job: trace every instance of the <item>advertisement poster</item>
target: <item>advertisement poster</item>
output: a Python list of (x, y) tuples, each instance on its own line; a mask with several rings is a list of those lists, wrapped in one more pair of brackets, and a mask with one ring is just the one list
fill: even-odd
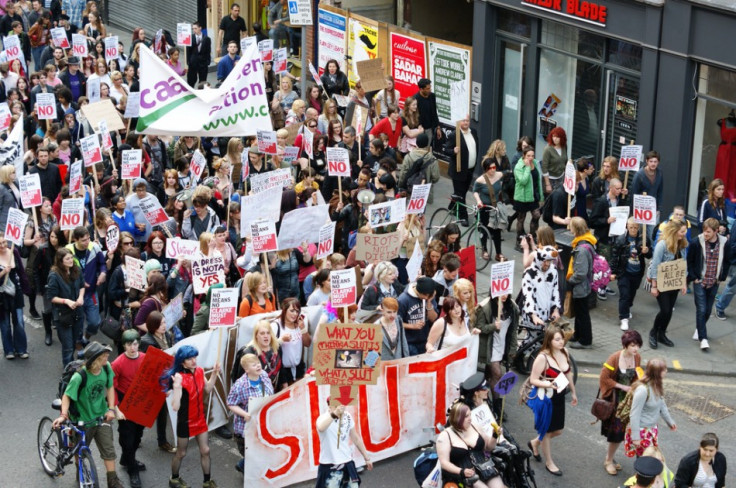
[(320, 77), (324, 72), (325, 66), (330, 59), (335, 59), (338, 63), (342, 72), (347, 72), (345, 63), (346, 51), (346, 17), (342, 15), (320, 8), (318, 10), (318, 37), (319, 41), (318, 52), (318, 69)]
[(417, 92), (417, 81), (421, 78), (427, 78), (426, 59), (426, 46), (424, 39), (420, 39), (402, 34), (390, 32), (390, 73), (393, 77), (395, 81), (395, 87), (400, 93), (399, 105), (403, 110), (403, 104), (406, 97)]
[(349, 23), (348, 48), (348, 61), (347, 72), (349, 79), (350, 87), (354, 89), (356, 77), (358, 77), (357, 64), (358, 62), (377, 58), (378, 52), (378, 31), (377, 24), (370, 24), (351, 17)]

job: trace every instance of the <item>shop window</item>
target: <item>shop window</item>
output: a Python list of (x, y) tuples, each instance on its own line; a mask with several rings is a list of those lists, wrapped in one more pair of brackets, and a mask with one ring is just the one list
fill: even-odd
[(544, 20), (542, 23), (542, 35), (541, 44), (571, 53), (598, 60), (603, 60), (605, 41), (604, 37), (563, 24)]
[(532, 22), (530, 17), (521, 13), (508, 10), (499, 9), (498, 22), (498, 29), (521, 37), (530, 38), (531, 34), (531, 28)]
[(611, 39), (608, 41), (607, 60), (610, 63), (636, 71), (640, 71), (641, 69), (642, 47), (620, 40)]

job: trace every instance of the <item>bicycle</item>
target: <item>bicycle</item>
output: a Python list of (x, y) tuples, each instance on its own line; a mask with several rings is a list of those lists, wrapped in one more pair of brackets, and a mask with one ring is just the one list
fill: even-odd
[[(521, 323), (519, 326), (520, 332), (524, 333), (520, 340), (518, 349), (512, 363), (514, 367), (519, 373), (527, 375), (531, 373), (532, 366), (541, 348), (542, 343), (547, 325), (537, 326), (539, 325), (530, 325)], [(573, 356), (569, 354), (570, 365), (572, 369), (573, 377), (573, 384), (576, 384), (578, 376), (578, 368)], [(564, 329), (567, 324), (565, 321), (560, 326)]]
[[(480, 207), (467, 205), (460, 197), (453, 195), (450, 198), (453, 209), (452, 211), (444, 208), (440, 208), (433, 213), (428, 227), (430, 240), (435, 232), (450, 223), (457, 223), (463, 220), (459, 217), (460, 207), (467, 209), (469, 218), (472, 216), (474, 220), (467, 230), (461, 233), (460, 240), (467, 236), (466, 247), (475, 246), (476, 264), (476, 270), (480, 271), (486, 268), (490, 262), (492, 241), (490, 233), (486, 227), (480, 221)], [(488, 256), (488, 260), (483, 257), (484, 253)], [(485, 240), (485, 246), (482, 244)]]
[[(84, 427), (104, 424), (104, 418), (100, 417), (89, 422), (74, 422), (67, 420), (58, 428), (53, 428), (53, 420), (48, 417), (43, 417), (39, 422), (37, 439), (39, 456), (43, 469), (51, 478), (62, 477), (65, 473), (64, 467), (76, 461), (78, 484), (79, 488), (99, 488), (99, 479), (91, 450), (86, 442)], [(61, 400), (55, 399), (51, 407), (57, 410), (61, 410)]]

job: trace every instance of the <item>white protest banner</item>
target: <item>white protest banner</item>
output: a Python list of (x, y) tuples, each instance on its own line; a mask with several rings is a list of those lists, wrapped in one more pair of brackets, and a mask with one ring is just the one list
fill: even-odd
[(265, 131), (257, 130), (257, 141), (258, 149), (261, 153), (275, 155), (277, 154), (277, 139), (275, 131)]
[(84, 198), (68, 198), (61, 201), (62, 203), (61, 217), (59, 222), (61, 230), (72, 230), (78, 226), (84, 225)]
[(102, 162), (102, 155), (97, 134), (93, 134), (80, 139), (81, 149), (85, 167), (89, 167), (99, 162)]
[(177, 23), (177, 45), (186, 46), (192, 46), (192, 25), (188, 23)]
[(69, 191), (70, 195), (75, 194), (80, 191), (81, 187), (82, 179), (82, 161), (76, 161), (71, 164), (69, 173), (70, 175)]
[(641, 157), (643, 146), (639, 145), (630, 145), (626, 146), (621, 146), (621, 152), (618, 167), (618, 171), (638, 171), (641, 161)]
[(252, 249), (253, 253), (272, 252), (278, 249), (277, 240), (275, 222), (260, 220), (250, 224), (252, 243)]
[(356, 260), (371, 262), (378, 261), (389, 261), (399, 256), (399, 251), (401, 247), (401, 239), (400, 230), (385, 234), (370, 234), (358, 233), (356, 241)]
[(393, 224), (397, 224), (401, 222), (405, 219), (406, 211), (406, 198), (400, 198), (395, 200), (371, 205), (369, 207), (369, 220), (371, 228), (377, 228)]
[(423, 214), (426, 208), (432, 183), (425, 183), (427, 184), (415, 185), (413, 186), (410, 199), (406, 211), (407, 214)]
[(102, 141), (102, 150), (105, 152), (109, 151), (113, 146), (112, 138), (108, 129), (107, 122), (104, 120), (99, 120), (98, 131), (101, 137)]
[(11, 112), (7, 103), (8, 102), (2, 102), (0, 105), (0, 133), (9, 129), (12, 116)]
[(284, 150), (282, 157), (283, 163), (291, 163), (299, 157), (299, 148), (294, 146), (286, 146)]
[(194, 90), (178, 75), (148, 48), (140, 46), (140, 63), (140, 112), (135, 132), (146, 134), (213, 137), (252, 136), (259, 130), (273, 130), (266, 96), (265, 81), (256, 46), (246, 50), (231, 72), (218, 89)]
[(3, 40), (3, 44), (8, 61), (20, 58), (22, 54), (19, 37), (16, 35), (8, 35)]
[(36, 111), (39, 120), (53, 120), (57, 118), (57, 110), (55, 94), (53, 93), (38, 93), (36, 97)]
[(72, 34), (72, 54), (80, 59), (80, 60), (88, 56), (88, 46), (86, 36), (79, 34)]
[(200, 180), (206, 166), (206, 159), (204, 155), (198, 149), (194, 151), (190, 165), (190, 170), (193, 177), (192, 180), (192, 187), (196, 186), (198, 181)]
[(288, 0), (289, 15), (290, 23), (293, 25), (312, 25), (312, 9), (310, 0)]
[(161, 313), (163, 314), (166, 325), (166, 329), (169, 330), (183, 318), (184, 307), (183, 306), (183, 296), (180, 292), (176, 297), (169, 302), (163, 309)]
[(250, 37), (245, 37), (240, 39), (240, 49), (243, 53), (247, 51), (252, 46), (256, 47), (257, 49), (257, 38), (254, 36), (248, 36)]
[(53, 45), (56, 47), (60, 47), (66, 49), (70, 47), (69, 41), (66, 34), (66, 30), (62, 27), (58, 27), (50, 29), (51, 36)]
[(118, 36), (109, 36), (104, 39), (105, 56), (105, 60), (108, 64), (110, 61), (118, 59), (119, 55), (118, 46)]
[(347, 148), (329, 147), (326, 150), (327, 161), (328, 165), (328, 172), (329, 176), (346, 177), (351, 177), (351, 170), (349, 158), (349, 152)]
[(119, 242), (120, 234), (119, 228), (117, 224), (113, 223), (108, 226), (106, 230), (106, 241), (105, 241), (107, 249), (114, 251), (117, 250)]
[(153, 226), (169, 221), (169, 217), (164, 211), (158, 198), (152, 195), (149, 195), (139, 200), (139, 205), (146, 219), (152, 227)]
[(42, 192), (39, 174), (27, 174), (19, 177), (18, 180), (21, 196), (22, 206), (25, 209), (42, 205)]
[(260, 41), (257, 45), (260, 59), (261, 62), (273, 62), (273, 40), (269, 39)]
[(347, 41), (346, 16), (342, 14), (325, 9), (320, 5), (318, 8), (318, 56), (317, 65), (321, 76), (329, 60), (333, 59), (337, 61), (340, 69), (344, 74), (347, 70), (346, 57), (348, 56), (347, 49)]
[(125, 109), (124, 116), (126, 119), (135, 118), (139, 117), (140, 105), (140, 92), (130, 92), (128, 95), (127, 101)]
[(357, 298), (356, 275), (353, 269), (344, 269), (342, 270), (332, 270), (330, 274), (331, 287), (330, 302), (333, 307), (346, 307), (355, 304)]
[(570, 195), (574, 196), (576, 192), (576, 171), (575, 166), (572, 161), (568, 161), (565, 166), (564, 179), (563, 185), (566, 193)]
[(491, 297), (496, 298), (513, 293), (514, 269), (514, 265), (515, 261), (505, 261), (491, 265)]
[(238, 288), (222, 288), (212, 290), (210, 307), (209, 324), (209, 328), (226, 327), (234, 326), (237, 320), (238, 302)]
[(225, 284), (225, 273), (224, 260), (222, 256), (215, 256), (211, 257), (201, 257), (192, 261), (192, 280), (195, 294), (206, 293), (211, 286), (217, 284)]
[(166, 257), (173, 259), (187, 259), (191, 260), (200, 257), (200, 246), (198, 241), (192, 240), (182, 239), (178, 237), (166, 239)]
[(16, 174), (20, 175), (24, 173), (24, 145), (23, 122), (23, 116), (22, 113), (5, 141), (0, 144), (0, 166), (5, 165), (13, 165), (16, 169)]
[(147, 281), (144, 268), (145, 262), (141, 260), (125, 255), (126, 277), (126, 281), (125, 279), (126, 286), (142, 291), (146, 290)]
[(250, 178), (250, 187), (252, 193), (259, 193), (271, 188), (277, 187), (280, 189), (291, 188), (292, 182), (291, 170), (288, 168), (280, 168), (275, 170), (253, 175)]
[(258, 193), (254, 193), (241, 197), (241, 237), (245, 238), (250, 236), (250, 224), (262, 219), (274, 222), (278, 221), (280, 217), (281, 199), (282, 190), (280, 186), (275, 186)]
[(609, 212), (610, 216), (616, 219), (614, 222), (610, 223), (609, 230), (609, 236), (618, 236), (623, 234), (626, 230), (626, 226), (629, 215), (630, 208), (627, 206), (619, 206), (615, 207), (610, 207)]
[(121, 167), (121, 178), (124, 180), (132, 180), (141, 177), (142, 169), (142, 150), (139, 149), (122, 150)]
[(321, 259), (325, 258), (334, 252), (334, 247), (335, 234), (336, 226), (336, 222), (331, 221), (320, 228), (318, 245), (317, 249), (316, 258)]
[(14, 208), (9, 208), (8, 211), (6, 226), (4, 230), (6, 239), (18, 246), (22, 246), (23, 244), (26, 223), (29, 215), (21, 210)]
[(634, 222), (638, 224), (653, 225), (657, 224), (657, 211), (656, 198), (652, 196), (635, 194), (633, 198), (633, 212)]
[(423, 254), (421, 248), (419, 244), (419, 239), (417, 239), (411, 256), (409, 260), (406, 265), (406, 271), (408, 276), (409, 282), (414, 282), (420, 273), (421, 271), (421, 264), (423, 260)]
[(313, 159), (314, 157), (313, 153), (314, 135), (310, 130), (305, 130), (302, 132), (303, 148), (304, 152), (308, 155), (310, 159)]
[(328, 205), (317, 205), (312, 207), (299, 208), (291, 211), (284, 215), (282, 221), (278, 238), (279, 250), (291, 249), (300, 246), (302, 242), (313, 243), (319, 242), (319, 232), (323, 225), (329, 221)]
[(280, 74), (284, 73), (288, 71), (287, 66), (287, 59), (288, 57), (287, 52), (287, 48), (283, 47), (285, 48), (280, 48), (273, 51), (273, 65), (272, 69), (275, 74)]

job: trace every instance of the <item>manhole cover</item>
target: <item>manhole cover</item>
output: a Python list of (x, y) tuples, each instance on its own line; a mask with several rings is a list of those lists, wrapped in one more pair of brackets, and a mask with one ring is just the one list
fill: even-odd
[(669, 389), (665, 395), (666, 402), (669, 409), (676, 409), (686, 414), (690, 420), (698, 424), (709, 423), (713, 423), (736, 413), (736, 408), (721, 403), (708, 396), (694, 395), (678, 390)]

